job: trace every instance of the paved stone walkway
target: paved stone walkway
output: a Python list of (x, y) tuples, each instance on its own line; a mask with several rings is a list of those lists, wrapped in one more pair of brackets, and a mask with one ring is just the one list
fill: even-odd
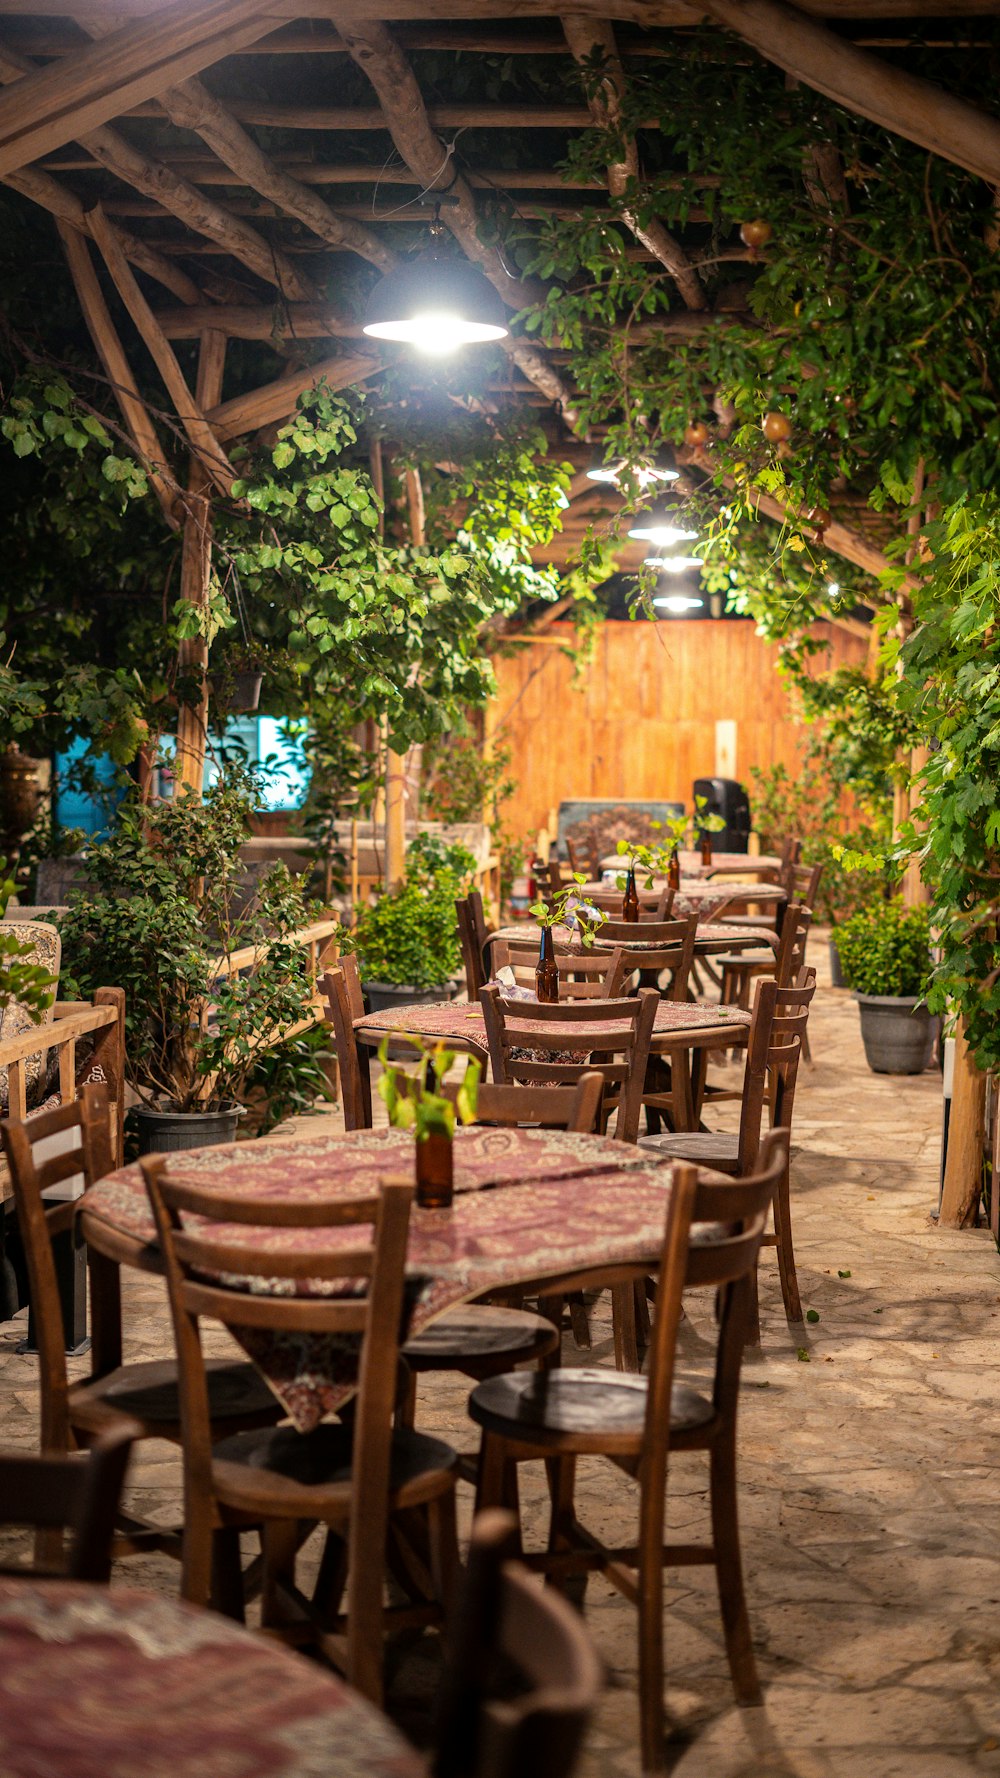
[[(692, 1569), (673, 1575), (667, 1603), (668, 1766), (682, 1778), (940, 1778), (1000, 1771), (1000, 1544), (994, 1518), (1000, 1463), (996, 1354), (1000, 1329), (1000, 1261), (988, 1232), (938, 1232), (929, 1219), (938, 1198), (940, 1103), (939, 1077), (889, 1080), (866, 1071), (851, 996), (826, 989), (819, 994), (812, 1019), (815, 1066), (800, 1077), (793, 1170), (796, 1243), (803, 1302), (820, 1320), (790, 1334), (782, 1313), (772, 1253), (762, 1260), (763, 1349), (747, 1361), (740, 1442), (744, 1549), (753, 1628), (765, 1693), (763, 1709), (741, 1711), (731, 1702), (711, 1573)], [(609, 1679), (580, 1778), (637, 1778), (636, 1638), (631, 1608), (597, 1577), (588, 1586), (585, 1611)], [(36, 1425), (32, 1361), (14, 1350), (24, 1331), (22, 1320), (0, 1329), (0, 1394), (4, 1443), (32, 1447)], [(391, 1706), (419, 1736), (437, 1673), (435, 1639), (428, 1637), (392, 1661)], [(593, 1461), (581, 1466), (579, 1500), (597, 1525), (625, 1540), (634, 1521), (630, 1483)], [(171, 1518), (178, 1507), (178, 1465), (168, 1447), (147, 1444), (134, 1468), (131, 1498), (145, 1509)], [(158, 1284), (131, 1278), (125, 1308), (138, 1353), (163, 1353), (169, 1332)], [(670, 1530), (699, 1536), (706, 1505), (703, 1464), (694, 1456), (677, 1459), (671, 1472)], [(464, 1383), (431, 1378), (421, 1385), (420, 1423), (469, 1445)], [(594, 1349), (581, 1354), (567, 1341), (566, 1363), (612, 1363), (608, 1313), (603, 1298), (592, 1311)], [(695, 1303), (683, 1331), (687, 1366), (703, 1364), (711, 1324), (707, 1304)], [(153, 1558), (128, 1565), (131, 1581), (166, 1589), (177, 1585), (174, 1565)], [(529, 1480), (524, 1488), (528, 1537), (542, 1535), (544, 1490)]]

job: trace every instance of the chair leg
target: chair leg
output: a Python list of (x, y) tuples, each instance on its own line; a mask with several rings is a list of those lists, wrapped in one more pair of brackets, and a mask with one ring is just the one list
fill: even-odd
[(186, 1497), (181, 1570), (181, 1597), (188, 1602), (205, 1607), (209, 1606), (212, 1590), (214, 1532), (205, 1510), (199, 1508)]
[(574, 1500), (576, 1469), (576, 1458), (572, 1455), (547, 1458), (545, 1464), (551, 1504), (548, 1546), (549, 1553), (570, 1548), (572, 1543), (572, 1529), (575, 1517)]
[(745, 1597), (739, 1536), (736, 1470), (735, 1435), (733, 1431), (713, 1445), (710, 1456), (711, 1514), (717, 1579), (727, 1656), (737, 1702), (747, 1705), (759, 1705), (762, 1700)]
[[(747, 1347), (759, 1347), (761, 1343), (761, 1332), (759, 1302), (759, 1254), (751, 1277), (745, 1341)], [(717, 1301), (717, 1316), (719, 1306)]]
[(612, 1286), (612, 1309), (616, 1368), (625, 1371), (638, 1372), (640, 1368), (635, 1311), (635, 1294), (632, 1284)]
[(791, 1222), (789, 1172), (786, 1165), (773, 1201), (773, 1211), (779, 1276), (787, 1321), (802, 1323), (803, 1316), (795, 1263)]
[(245, 1623), (245, 1604), (239, 1534), (235, 1527), (225, 1527), (216, 1531), (212, 1540), (212, 1556), (211, 1605), (215, 1610), (239, 1623)]
[(455, 1488), (452, 1487), (427, 1503), (427, 1514), (430, 1564), (434, 1593), (443, 1610), (446, 1625), (450, 1619), (460, 1570), (460, 1563), (457, 1537)]
[(488, 1507), (501, 1507), (514, 1511), (518, 1520), (518, 1542), (520, 1548), (520, 1518), (516, 1463), (508, 1457), (505, 1443), (484, 1430), (481, 1444), (475, 1507), (476, 1513)]
[(566, 1299), (569, 1307), (571, 1327), (575, 1343), (580, 1349), (589, 1350), (592, 1345), (592, 1339), (589, 1318), (583, 1293), (582, 1291), (571, 1291)]
[(644, 1484), (640, 1506), (638, 1634), (639, 1693), (642, 1770), (644, 1774), (661, 1772), (665, 1766), (664, 1657), (663, 1603), (663, 1527), (665, 1496), (665, 1477)]

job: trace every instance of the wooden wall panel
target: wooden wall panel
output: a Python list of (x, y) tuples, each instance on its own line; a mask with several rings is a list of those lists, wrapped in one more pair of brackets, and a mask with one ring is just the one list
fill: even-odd
[[(751, 620), (675, 620), (661, 623), (609, 621), (598, 632), (592, 660), (580, 669), (550, 641), (522, 645), (494, 661), (499, 689), (493, 716), (496, 735), (513, 749), (512, 772), (520, 786), (506, 819), (516, 832), (533, 835), (563, 798), (663, 798), (690, 801), (693, 778), (715, 775), (715, 722), (725, 719), (737, 723), (736, 776), (748, 783), (751, 766), (797, 765), (808, 739), (794, 712), (786, 683), (777, 669), (777, 646), (762, 640)], [(820, 624), (815, 633), (827, 641), (827, 650), (815, 657), (814, 672), (864, 662), (868, 650), (863, 638)]]

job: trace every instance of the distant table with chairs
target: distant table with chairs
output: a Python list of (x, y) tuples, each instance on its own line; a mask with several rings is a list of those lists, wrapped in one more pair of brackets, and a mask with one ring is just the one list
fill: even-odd
[(6, 1778), (35, 1778), (46, 1772), (65, 1778), (134, 1778), (141, 1773), (195, 1772), (202, 1778), (314, 1778), (426, 1778), (426, 1763), (379, 1710), (331, 1673), (222, 1617), (157, 1594), (70, 1581), (0, 1578), (0, 1766)]
[[(661, 1246), (671, 1172), (629, 1144), (554, 1130), (521, 1130), (474, 1126), (455, 1133), (455, 1197), (449, 1210), (412, 1208), (406, 1266), (409, 1332), (412, 1337), (454, 1305), (517, 1287), (555, 1294), (614, 1283), (617, 1265), (657, 1259)], [(413, 1173), (413, 1135), (386, 1127), (283, 1143), (227, 1145), (171, 1155), (171, 1175), (210, 1191), (292, 1198), (354, 1197), (374, 1189), (381, 1178)], [(343, 1404), (353, 1387), (353, 1362), (320, 1333), (289, 1344), (245, 1330), (240, 1342), (298, 1428), (307, 1431)], [(121, 1169), (91, 1187), (80, 1202), (81, 1228), (88, 1244), (110, 1261), (158, 1273), (162, 1267), (150, 1207), (138, 1165)], [(237, 1238), (252, 1247), (256, 1266), (262, 1245), (281, 1243), (283, 1231), (252, 1225), (243, 1225)], [(297, 1231), (297, 1239), (317, 1247), (344, 1238), (344, 1232), (326, 1227)], [(725, 1036), (746, 1038), (747, 1015), (741, 1012)]]
[[(702, 862), (700, 851), (681, 849), (679, 856), (682, 875), (697, 877), (714, 875), (757, 876), (762, 880), (777, 877), (783, 862), (778, 855), (740, 853), (725, 851), (714, 851), (710, 865)], [(626, 861), (615, 852), (600, 859), (600, 868), (605, 871), (622, 869)]]
[[(705, 957), (748, 948), (759, 949), (762, 944), (775, 945), (775, 931), (763, 927), (759, 929), (706, 921), (698, 924), (695, 940), (695, 956)], [(489, 932), (489, 944), (500, 941), (512, 944), (538, 943), (540, 928), (536, 921), (526, 920)], [(566, 926), (552, 928), (557, 948), (579, 943), (579, 930)], [(634, 937), (630, 934), (627, 945), (630, 950), (641, 949), (646, 942), (643, 935), (643, 922), (635, 924)], [(622, 940), (602, 938), (598, 927), (592, 948), (611, 951), (621, 944)], [(649, 941), (651, 948), (655, 948), (655, 941)]]
[[(788, 900), (787, 890), (780, 884), (731, 881), (717, 882), (701, 878), (682, 877), (680, 890), (674, 896), (672, 912), (674, 917), (697, 912), (699, 923), (722, 922), (729, 912), (745, 910), (749, 907), (776, 907)], [(607, 883), (596, 881), (584, 882), (578, 887), (581, 898), (586, 899), (588, 893), (600, 893), (607, 890)], [(654, 890), (662, 889), (666, 883), (656, 879), (652, 886)]]

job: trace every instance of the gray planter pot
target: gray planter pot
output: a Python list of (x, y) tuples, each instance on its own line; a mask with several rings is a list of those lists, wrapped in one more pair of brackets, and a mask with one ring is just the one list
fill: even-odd
[(835, 988), (843, 988), (847, 986), (843, 971), (839, 952), (835, 939), (831, 938), (829, 942), (829, 957), (831, 980), (831, 986)]
[(922, 1072), (931, 1062), (939, 1021), (916, 997), (895, 997), (855, 994), (859, 1008), (862, 1038), (869, 1067), (875, 1072), (894, 1074), (914, 1074)]
[(390, 1011), (402, 1006), (428, 1004), (454, 999), (458, 985), (453, 981), (420, 992), (413, 987), (376, 981), (364, 981), (361, 986), (369, 1009), (372, 1013)]
[(199, 1112), (181, 1112), (155, 1109), (141, 1105), (133, 1107), (130, 1114), (137, 1132), (140, 1154), (186, 1150), (235, 1142), (239, 1120), (245, 1114), (242, 1106), (228, 1101), (218, 1109)]

